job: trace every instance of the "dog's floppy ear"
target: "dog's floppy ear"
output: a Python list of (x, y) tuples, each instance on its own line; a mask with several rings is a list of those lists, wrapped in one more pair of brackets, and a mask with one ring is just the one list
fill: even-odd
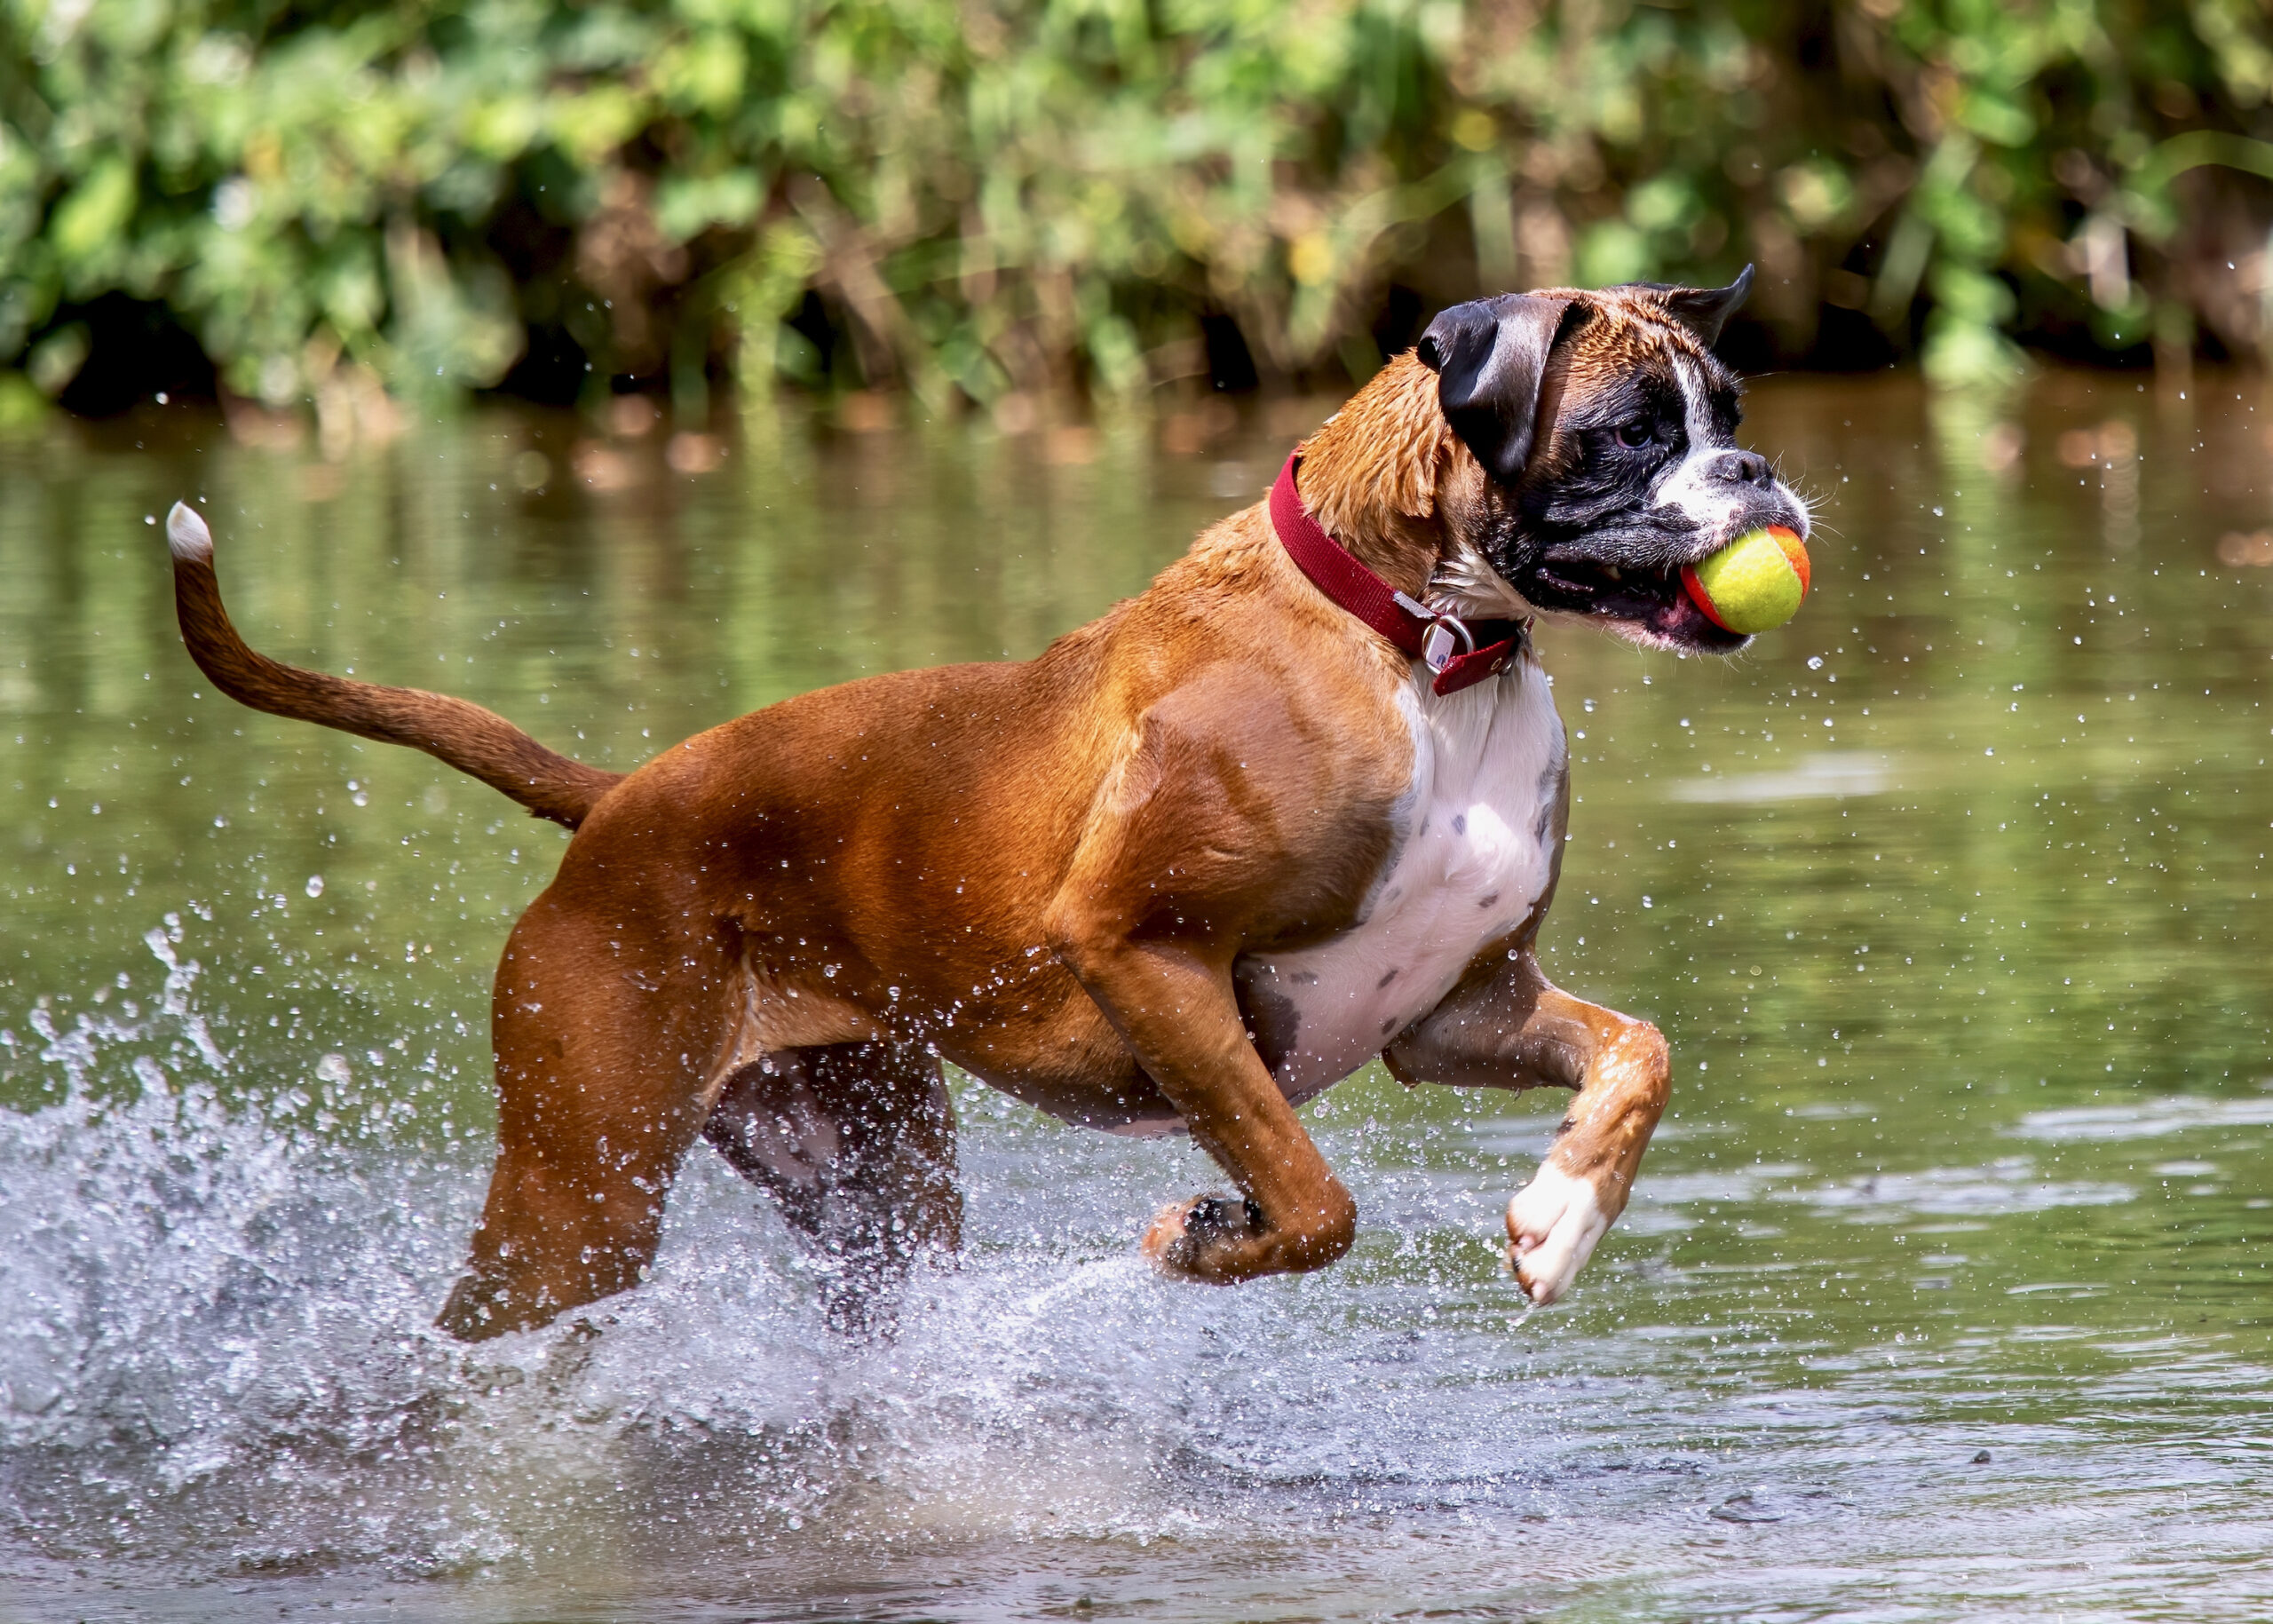
[(1541, 384), (1553, 345), (1573, 317), (1586, 314), (1585, 306), (1572, 298), (1519, 295), (1504, 295), (1448, 308), (1432, 321), (1417, 347), (1418, 358), (1439, 376), (1439, 404), (1446, 421), (1489, 472), (1506, 485), (1517, 483), (1532, 450)]
[(1730, 284), (1720, 289), (1701, 289), (1651, 284), (1634, 284), (1659, 294), (1668, 314), (1708, 346), (1716, 343), (1729, 317), (1745, 303), (1754, 281), (1754, 267), (1748, 264)]

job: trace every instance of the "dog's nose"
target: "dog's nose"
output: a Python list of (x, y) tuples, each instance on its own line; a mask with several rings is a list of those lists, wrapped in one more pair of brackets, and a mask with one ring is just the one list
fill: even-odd
[(1732, 450), (1722, 454), (1712, 467), (1711, 475), (1715, 480), (1766, 487), (1773, 486), (1774, 479), (1771, 469), (1764, 457), (1750, 451)]

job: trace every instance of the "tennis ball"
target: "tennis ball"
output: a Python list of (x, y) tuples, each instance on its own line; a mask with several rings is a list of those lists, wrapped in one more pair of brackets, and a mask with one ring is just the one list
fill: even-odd
[(1785, 527), (1771, 527), (1749, 533), (1698, 563), (1683, 566), (1681, 578), (1690, 598), (1714, 623), (1730, 632), (1749, 636), (1781, 625), (1795, 614), (1810, 590), (1810, 561), (1798, 534)]

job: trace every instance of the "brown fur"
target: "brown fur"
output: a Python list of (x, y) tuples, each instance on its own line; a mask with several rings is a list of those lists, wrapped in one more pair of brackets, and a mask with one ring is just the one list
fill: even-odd
[(594, 803), (624, 776), (574, 761), (547, 749), (504, 719), (467, 701), (432, 693), (345, 679), (273, 661), (245, 646), (226, 614), (209, 556), (176, 558), (175, 582), (178, 617), (186, 644), (202, 671), (226, 695), (256, 710), (337, 728), (374, 741), (417, 748), (500, 791), (540, 817), (575, 828)]
[[(1174, 1208), (1145, 1241), (1167, 1269), (1221, 1282), (1327, 1264), (1350, 1246), (1357, 1214), (1258, 1055), (1232, 979), (1238, 955), (1318, 942), (1349, 928), (1390, 851), (1392, 809), (1412, 774), (1413, 742), (1396, 701), (1411, 666), (1296, 572), (1259, 504), (1216, 524), (1148, 590), (1026, 661), (898, 672), (792, 699), (685, 740), (622, 780), (558, 757), (477, 706), (279, 667), (244, 648), (223, 614), (209, 564), (178, 563), (183, 633), (202, 669), (246, 704), (422, 748), (576, 830), (553, 883), (513, 927), (496, 979), (492, 1017), (501, 1106), (499, 1159), (468, 1267), (440, 1320), (465, 1338), (534, 1325), (637, 1282), (655, 1252), (665, 1195), (683, 1156), (704, 1132), (814, 1235), (899, 1250), (955, 1242), (953, 1129), (936, 1066), (940, 1057), (1061, 1118), (1099, 1126), (1174, 1117), (1224, 1167), (1247, 1204)], [(1481, 955), (1454, 997), (1391, 1046), (1390, 1065), (1406, 1081), (1580, 1089), (1559, 1157), (1615, 1216), (1664, 1099), (1667, 1069), (1654, 1031), (1548, 988), (1530, 950), (1538, 922)], [(1469, 517), (1501, 498), (1437, 409), (1431, 374), (1408, 356), (1391, 363), (1307, 443), (1301, 485), (1311, 508), (1350, 550), (1403, 589), (1419, 592)], [(1576, 389), (1620, 341), (1607, 325), (1574, 352), (1562, 387)]]

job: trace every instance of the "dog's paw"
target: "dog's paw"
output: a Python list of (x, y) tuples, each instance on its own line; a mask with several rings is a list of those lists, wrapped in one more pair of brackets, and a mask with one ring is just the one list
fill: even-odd
[(1265, 1227), (1262, 1209), (1254, 1202), (1217, 1196), (1207, 1196), (1162, 1208), (1140, 1241), (1141, 1251), (1164, 1271), (1184, 1278), (1213, 1280), (1224, 1278), (1218, 1264), (1224, 1250), (1240, 1245)]
[(1509, 1261), (1525, 1294), (1536, 1303), (1549, 1304), (1562, 1298), (1610, 1225), (1590, 1182), (1567, 1175), (1549, 1163), (1543, 1163), (1534, 1178), (1510, 1200), (1506, 1218)]

